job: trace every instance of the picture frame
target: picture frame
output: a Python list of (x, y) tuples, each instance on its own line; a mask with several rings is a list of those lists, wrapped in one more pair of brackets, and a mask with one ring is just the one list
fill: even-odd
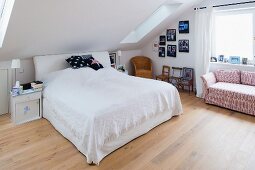
[(248, 63), (248, 58), (242, 58), (242, 63), (243, 65), (247, 65)]
[(211, 60), (209, 61), (213, 62), (217, 62), (217, 58), (215, 57), (211, 57)]
[(116, 60), (117, 53), (109, 53), (110, 60), (111, 64), (111, 67), (115, 68), (117, 63)]
[(165, 57), (165, 47), (159, 47), (158, 53), (159, 55), (159, 57)]
[(189, 40), (179, 40), (179, 44), (178, 42), (179, 48), (179, 52), (182, 52), (189, 53)]
[(229, 63), (234, 64), (240, 64), (241, 63), (240, 58), (240, 56), (230, 56), (229, 59)]
[(175, 45), (167, 45), (167, 56), (170, 57), (176, 57), (177, 46)]
[(179, 33), (181, 34), (185, 34), (189, 33), (189, 20), (185, 20), (187, 21), (179, 21)]
[(164, 46), (166, 45), (166, 36), (165, 35), (161, 35), (160, 37), (159, 35), (159, 45)]
[(176, 29), (167, 29), (167, 34), (166, 32), (167, 37), (167, 41), (176, 41)]
[(224, 55), (219, 55), (218, 60), (220, 62), (224, 62)]

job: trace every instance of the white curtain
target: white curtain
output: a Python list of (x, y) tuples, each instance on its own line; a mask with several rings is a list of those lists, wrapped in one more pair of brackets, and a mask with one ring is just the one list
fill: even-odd
[(212, 55), (212, 40), (213, 20), (213, 10), (212, 8), (209, 8), (205, 9), (197, 10), (195, 16), (195, 37), (196, 47), (195, 45), (196, 50), (195, 54), (196, 56), (195, 61), (196, 85), (197, 93), (197, 97), (202, 97), (202, 83), (201, 76), (209, 71), (209, 65), (210, 59)]

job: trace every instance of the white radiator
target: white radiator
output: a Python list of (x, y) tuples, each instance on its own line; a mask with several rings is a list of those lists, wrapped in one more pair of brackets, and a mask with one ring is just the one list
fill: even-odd
[(8, 69), (0, 69), (0, 115), (3, 114), (8, 113), (8, 105), (9, 101), (8, 88)]

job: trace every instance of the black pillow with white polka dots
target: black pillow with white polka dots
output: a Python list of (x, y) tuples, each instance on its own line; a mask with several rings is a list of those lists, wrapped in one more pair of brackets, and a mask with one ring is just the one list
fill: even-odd
[(69, 63), (69, 65), (72, 67), (70, 68), (77, 69), (88, 66), (85, 62), (83, 58), (80, 56), (72, 56), (69, 58), (65, 60)]
[(104, 68), (101, 63), (92, 57), (92, 55), (83, 55), (82, 57), (84, 60), (87, 66), (88, 66), (95, 70), (100, 70), (98, 69)]

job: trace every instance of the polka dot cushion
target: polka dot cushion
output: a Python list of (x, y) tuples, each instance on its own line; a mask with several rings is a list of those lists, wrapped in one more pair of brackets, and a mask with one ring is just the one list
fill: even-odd
[(77, 69), (88, 66), (84, 60), (81, 56), (72, 56), (69, 58), (65, 60), (69, 63), (69, 64), (71, 68), (76, 69)]
[(101, 63), (92, 57), (92, 55), (86, 55), (82, 56), (82, 57), (87, 65), (93, 69), (96, 70), (100, 70), (98, 69), (104, 68)]

